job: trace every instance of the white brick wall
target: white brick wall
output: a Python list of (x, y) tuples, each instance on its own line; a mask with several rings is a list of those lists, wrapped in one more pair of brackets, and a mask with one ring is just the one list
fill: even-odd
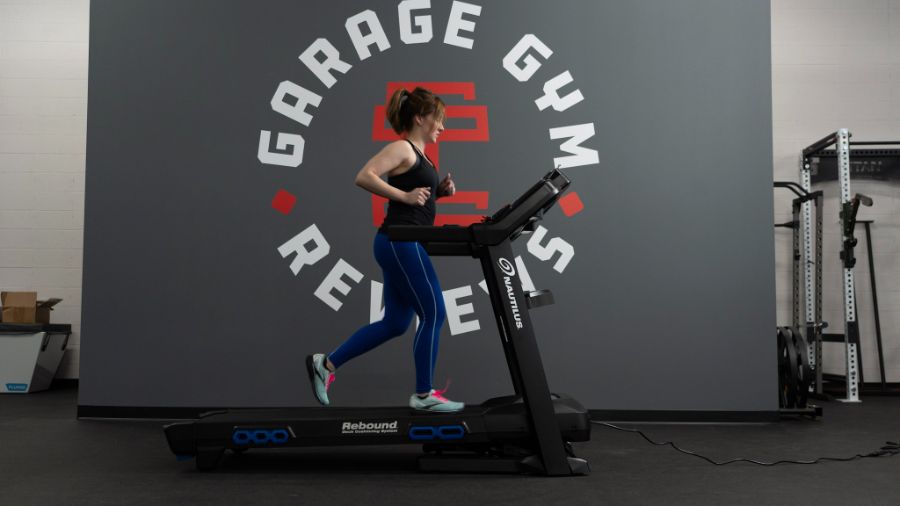
[[(802, 148), (842, 127), (850, 128), (854, 140), (900, 140), (900, 0), (772, 0), (772, 18), (774, 179), (798, 181), (799, 152)], [(859, 219), (874, 219), (872, 231), (887, 380), (900, 382), (900, 238), (900, 184), (854, 181), (850, 191), (872, 196), (876, 204), (870, 208), (860, 208)], [(831, 324), (830, 332), (843, 332), (842, 293), (840, 273), (837, 182), (819, 186), (826, 192), (824, 222), (824, 319)], [(860, 225), (856, 234), (858, 238), (856, 280), (863, 363), (866, 381), (879, 381), (873, 310), (863, 229)], [(776, 232), (778, 318), (779, 324), (789, 324), (791, 316), (790, 287), (790, 232), (784, 228)], [(826, 371), (843, 372), (843, 354), (840, 344), (826, 344)], [(790, 221), (790, 192), (779, 190), (776, 194), (775, 217), (778, 222)]]
[[(0, 289), (37, 289), (42, 297), (59, 296), (65, 300), (53, 315), (55, 321), (72, 323), (76, 333), (59, 375), (77, 378), (80, 334), (89, 5), (89, 0), (0, 0)], [(850, 128), (856, 139), (900, 139), (900, 0), (772, 0), (774, 147), (774, 176), (780, 180), (796, 180), (799, 149), (842, 126)], [(874, 219), (876, 266), (889, 381), (900, 381), (900, 188), (897, 184), (855, 183), (852, 190), (872, 195), (877, 204), (860, 212), (861, 217)], [(825, 221), (830, 228), (826, 240), (826, 318), (838, 332), (841, 323), (836, 199), (827, 199)], [(864, 362), (868, 380), (877, 380), (871, 298), (864, 257), (858, 263), (858, 295)], [(790, 233), (780, 229), (776, 243), (779, 323), (790, 321)], [(789, 194), (776, 193), (775, 220), (790, 220)], [(833, 348), (828, 357), (829, 366), (836, 369), (842, 359)]]
[(86, 123), (87, 99), (89, 0), (0, 0), (0, 290), (37, 290), (40, 298), (59, 297), (64, 300), (52, 314), (52, 322), (72, 323), (74, 333), (58, 377), (78, 378), (78, 356), (80, 344)]

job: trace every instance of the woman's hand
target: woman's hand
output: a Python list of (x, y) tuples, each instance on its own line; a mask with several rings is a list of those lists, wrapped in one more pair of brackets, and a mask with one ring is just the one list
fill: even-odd
[(404, 193), (403, 202), (409, 205), (425, 206), (424, 205), (430, 197), (431, 193), (431, 189), (428, 187), (423, 187), (419, 188), (416, 188), (408, 192)]
[(451, 174), (448, 172), (446, 176), (439, 185), (438, 190), (438, 196), (441, 197), (451, 196), (455, 194), (455, 184), (451, 178)]

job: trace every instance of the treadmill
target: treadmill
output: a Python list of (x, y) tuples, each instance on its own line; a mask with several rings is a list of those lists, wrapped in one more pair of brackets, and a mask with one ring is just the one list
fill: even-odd
[(524, 292), (515, 265), (511, 242), (533, 230), (535, 225), (567, 189), (571, 182), (560, 170), (552, 170), (513, 202), (481, 222), (466, 226), (390, 226), (386, 232), (392, 241), (419, 241), (431, 256), (468, 256), (480, 259), (514, 389), (514, 395), (493, 398), (455, 413), (418, 412), (408, 407), (363, 408), (319, 407), (264, 409), (231, 409), (203, 413), (195, 420), (172, 423), (163, 427), (170, 447), (179, 460), (195, 457), (197, 470), (214, 470), (226, 449), (238, 453), (254, 448), (269, 448), (350, 445), (421, 444), (425, 453), (418, 460), (420, 470), (435, 472), (472, 472), (527, 473), (554, 476), (588, 475), (590, 468), (587, 461), (575, 455), (571, 443), (589, 441), (591, 425), (588, 411), (570, 396), (550, 393), (528, 310), (554, 302), (549, 290)]

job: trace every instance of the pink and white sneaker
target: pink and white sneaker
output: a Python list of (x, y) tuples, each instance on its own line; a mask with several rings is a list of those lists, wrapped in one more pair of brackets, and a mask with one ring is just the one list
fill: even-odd
[(445, 413), (450, 412), (457, 412), (464, 409), (465, 404), (461, 402), (452, 401), (442, 396), (445, 390), (436, 390), (432, 389), (427, 397), (422, 398), (417, 394), (413, 394), (410, 398), (409, 404), (410, 408), (420, 411), (439, 412)]

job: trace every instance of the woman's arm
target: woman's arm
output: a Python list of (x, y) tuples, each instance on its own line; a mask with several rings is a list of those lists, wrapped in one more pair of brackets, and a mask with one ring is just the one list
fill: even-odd
[(437, 198), (452, 196), (456, 193), (455, 184), (452, 179), (451, 174), (448, 172), (444, 179), (440, 183), (438, 187), (438, 193)]
[(372, 193), (388, 199), (414, 205), (423, 205), (430, 195), (430, 188), (416, 188), (409, 192), (404, 192), (392, 186), (382, 179), (387, 174), (394, 172), (394, 176), (404, 172), (414, 164), (416, 159), (415, 154), (405, 141), (397, 141), (386, 146), (366, 163), (355, 178), (355, 184)]

